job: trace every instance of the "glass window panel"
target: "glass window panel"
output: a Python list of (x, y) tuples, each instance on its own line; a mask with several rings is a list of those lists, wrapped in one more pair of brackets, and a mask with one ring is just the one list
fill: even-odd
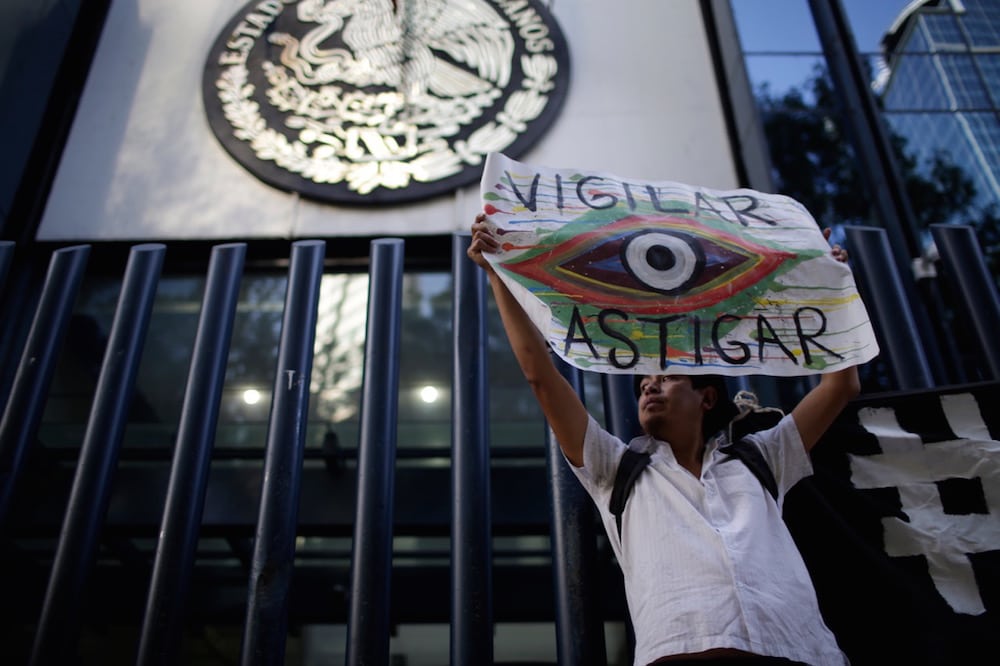
[(970, 113), (960, 115), (963, 128), (970, 138), (969, 143), (974, 146), (975, 160), (968, 170), (978, 180), (977, 189), (983, 204), (1000, 202), (1000, 126), (994, 113)]
[[(892, 130), (906, 140), (906, 151), (916, 159), (918, 172), (927, 178), (931, 178), (930, 168), (934, 159), (938, 155), (960, 168), (976, 189), (977, 198), (973, 205), (981, 205), (998, 199), (997, 177), (1000, 166), (1000, 138), (995, 118), (990, 114), (969, 114), (887, 113), (886, 119)], [(934, 220), (940, 222), (965, 220), (965, 216), (976, 214), (971, 211), (955, 211), (956, 220)]]
[(807, 0), (731, 0), (731, 4), (737, 24), (741, 42), (744, 52), (799, 52), (818, 53), (821, 49)]
[[(826, 67), (808, 1), (765, 4), (770, 11), (754, 11), (758, 4), (732, 1), (749, 77), (754, 90), (770, 151), (774, 181), (779, 192), (791, 196), (804, 204), (823, 226), (866, 221), (870, 215), (867, 198), (861, 191), (857, 165), (844, 129), (839, 99), (826, 74)], [(884, 28), (866, 32), (866, 44), (876, 44)], [(873, 62), (872, 78), (879, 65)], [(850, 8), (857, 15), (860, 5)], [(784, 12), (780, 21), (774, 14)]]
[(935, 50), (946, 49), (965, 48), (965, 40), (962, 35), (954, 15), (950, 14), (928, 14), (923, 17), (925, 27)]
[[(407, 273), (403, 278), (398, 446), (436, 449), (447, 459), (451, 445), (452, 289), (450, 273)], [(340, 449), (357, 447), (369, 278), (364, 274), (329, 274), (322, 277), (309, 405), (308, 448), (320, 449), (334, 437)], [(204, 287), (203, 276), (166, 276), (161, 280), (138, 373), (124, 444), (125, 449), (155, 449), (169, 457), (175, 442)], [(242, 281), (220, 410), (215, 449), (264, 450), (286, 289), (285, 275), (247, 274)], [(120, 290), (120, 279), (92, 278), (86, 279), (57, 367), (40, 434), (48, 447), (78, 448), (82, 440)], [(488, 366), (492, 446), (542, 446), (545, 431), (540, 411), (512, 355), (491, 297), (488, 301)], [(593, 398), (592, 411), (601, 414), (599, 384)]]
[[(198, 307), (187, 307), (201, 298), (201, 280), (183, 279), (161, 286), (157, 295), (144, 349), (144, 357), (157, 357), (155, 372), (149, 362), (141, 364), (137, 373), (135, 395), (127, 415), (133, 431), (126, 431), (126, 443), (135, 432), (141, 432), (137, 445), (145, 447), (171, 447), (175, 426), (180, 410), (192, 345), (197, 325)], [(71, 319), (47, 401), (40, 436), (47, 446), (54, 448), (79, 448), (82, 442), (116, 309), (120, 290), (120, 279), (93, 278), (85, 281), (76, 309)]]
[(909, 30), (909, 34), (904, 34), (900, 48), (905, 53), (926, 53), (931, 50), (927, 34), (922, 22), (923, 18), (910, 19), (913, 25)]
[(882, 101), (885, 109), (894, 111), (915, 110), (947, 110), (955, 107), (955, 99), (949, 87), (944, 84), (941, 73), (939, 57), (928, 55), (905, 55), (896, 59), (882, 94)]
[(994, 108), (1000, 108), (1000, 54), (978, 54), (974, 56), (975, 62), (983, 76), (984, 82), (992, 104)]
[(316, 396), (315, 414), (318, 419), (336, 422), (344, 421), (356, 416), (358, 409), (358, 394), (361, 384), (363, 363), (365, 324), (367, 313), (368, 275), (325, 275), (322, 280), (317, 325), (314, 362), (312, 374), (312, 392)]
[(963, 5), (966, 13), (959, 15), (959, 19), (963, 24), (968, 33), (973, 47), (994, 47), (1000, 45), (1000, 10), (994, 0), (963, 0)]
[(841, 4), (847, 16), (858, 50), (863, 54), (873, 54), (881, 52), (881, 41), (894, 22), (909, 3), (909, 0), (880, 0), (876, 2), (869, 0), (841, 0)]
[[(267, 419), (270, 408), (279, 345), (287, 279), (284, 275), (246, 275), (243, 280), (236, 313), (217, 430), (216, 448), (247, 447), (263, 449), (267, 434)], [(144, 363), (155, 362), (155, 357), (144, 356)], [(195, 304), (200, 307), (200, 293)]]
[(756, 94), (765, 93), (771, 96), (780, 97), (794, 90), (802, 91), (807, 100), (813, 102), (814, 98), (808, 84), (816, 75), (818, 71), (822, 71), (825, 61), (821, 56), (791, 56), (773, 55), (765, 56), (746, 54), (745, 60), (749, 78)]
[(493, 447), (506, 445), (519, 446), (542, 446), (545, 434), (544, 423), (540, 408), (530, 391), (511, 350), (494, 301), (491, 297), (487, 299), (488, 322), (488, 350), (491, 439)]
[(981, 110), (990, 107), (990, 101), (982, 85), (982, 81), (970, 55), (941, 55), (936, 57), (945, 78), (949, 86), (956, 110)]

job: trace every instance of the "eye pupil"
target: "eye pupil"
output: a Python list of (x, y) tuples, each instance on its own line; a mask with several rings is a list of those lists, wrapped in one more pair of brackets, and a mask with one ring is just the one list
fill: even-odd
[(655, 230), (635, 234), (624, 243), (622, 249), (622, 264), (632, 277), (647, 287), (666, 293), (677, 293), (698, 278), (705, 265), (704, 253), (697, 240), (690, 235), (679, 231), (664, 231)]
[(649, 265), (654, 269), (663, 271), (671, 269), (676, 263), (677, 258), (674, 252), (660, 244), (649, 247), (646, 253), (646, 259)]

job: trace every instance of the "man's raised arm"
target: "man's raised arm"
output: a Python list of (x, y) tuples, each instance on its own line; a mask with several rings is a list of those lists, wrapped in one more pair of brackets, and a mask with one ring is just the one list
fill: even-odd
[[(822, 375), (819, 384), (806, 395), (792, 411), (792, 415), (800, 434), (804, 447), (808, 452), (815, 445), (848, 403), (852, 399), (860, 393), (860, 382), (857, 367), (852, 366), (841, 370)], [(832, 256), (843, 263), (847, 262), (847, 252), (837, 244), (832, 249)], [(829, 240), (830, 230), (825, 228), (823, 236)]]
[(819, 384), (806, 395), (791, 412), (805, 448), (808, 451), (815, 445), (845, 407), (860, 391), (860, 382), (856, 365), (851, 367), (822, 375)]
[(480, 213), (472, 227), (472, 240), (467, 255), (487, 273), (508, 339), (518, 363), (542, 410), (566, 458), (577, 467), (583, 466), (583, 444), (589, 416), (582, 402), (567, 380), (561, 375), (552, 360), (547, 346), (540, 333), (493, 268), (483, 256), (484, 252), (495, 252), (498, 244), (486, 222), (486, 216)]

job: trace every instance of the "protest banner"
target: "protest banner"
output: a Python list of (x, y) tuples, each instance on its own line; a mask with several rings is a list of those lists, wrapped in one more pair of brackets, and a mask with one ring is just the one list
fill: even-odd
[(811, 574), (824, 619), (854, 666), (976, 664), (995, 664), (1000, 646), (1000, 413), (1000, 382), (865, 397), (851, 401), (810, 454), (815, 474), (800, 481), (785, 497), (783, 516)]
[(556, 353), (574, 367), (608, 373), (650, 374), (665, 373), (793, 376), (831, 371), (868, 361), (879, 352), (874, 333), (849, 268), (834, 259), (820, 229), (803, 205), (787, 197), (746, 190), (719, 191), (672, 182), (656, 182), (572, 169), (555, 169), (522, 164), (495, 152), (487, 158), (481, 185), (483, 203), (501, 250), (485, 255)]

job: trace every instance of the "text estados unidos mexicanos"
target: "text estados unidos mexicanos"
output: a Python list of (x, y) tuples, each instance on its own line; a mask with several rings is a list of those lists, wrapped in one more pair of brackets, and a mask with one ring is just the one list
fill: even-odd
[[(613, 367), (624, 370), (635, 367), (641, 359), (639, 347), (626, 331), (634, 327), (636, 322), (651, 325), (657, 331), (660, 369), (666, 369), (670, 363), (701, 366), (708, 362), (742, 366), (756, 356), (757, 362), (765, 362), (766, 350), (776, 348), (797, 366), (800, 361), (786, 343), (796, 344), (801, 351), (803, 366), (813, 365), (818, 349), (840, 360), (845, 358), (817, 340), (826, 330), (826, 317), (820, 309), (811, 306), (799, 307), (791, 316), (795, 332), (783, 340), (766, 315), (761, 313), (745, 316), (725, 313), (708, 322), (696, 315), (684, 314), (656, 317), (636, 317), (632, 320), (627, 313), (616, 309), (602, 309), (590, 316), (582, 315), (580, 306), (574, 305), (571, 317), (563, 343), (563, 356), (580, 355), (573, 347), (585, 344), (591, 357), (600, 361), (601, 355), (594, 343), (595, 337), (610, 338), (622, 344), (607, 348), (605, 360)], [(675, 330), (671, 325), (687, 326), (690, 332), (691, 359), (681, 362), (670, 357), (668, 341)], [(756, 339), (745, 341), (736, 339), (720, 330), (730, 324), (734, 324), (747, 319), (754, 320), (756, 328)], [(705, 360), (705, 349), (710, 345), (716, 359)]]
[[(259, 3), (236, 24), (226, 44), (226, 50), (219, 54), (219, 66), (246, 64), (249, 53), (258, 39), (262, 37), (270, 25), (284, 11), (284, 5), (296, 5), (300, 0), (264, 0)], [(523, 41), (525, 50), (531, 53), (543, 53), (555, 50), (555, 43), (549, 33), (549, 27), (527, 0), (500, 0), (497, 4), (502, 8), (510, 21), (511, 30), (515, 30)]]
[(299, 0), (265, 0), (255, 5), (255, 10), (245, 15), (232, 31), (230, 40), (226, 44), (226, 51), (219, 54), (219, 65), (244, 65), (250, 51), (253, 47), (257, 39), (261, 37), (274, 20), (282, 13), (284, 4), (293, 4)]

